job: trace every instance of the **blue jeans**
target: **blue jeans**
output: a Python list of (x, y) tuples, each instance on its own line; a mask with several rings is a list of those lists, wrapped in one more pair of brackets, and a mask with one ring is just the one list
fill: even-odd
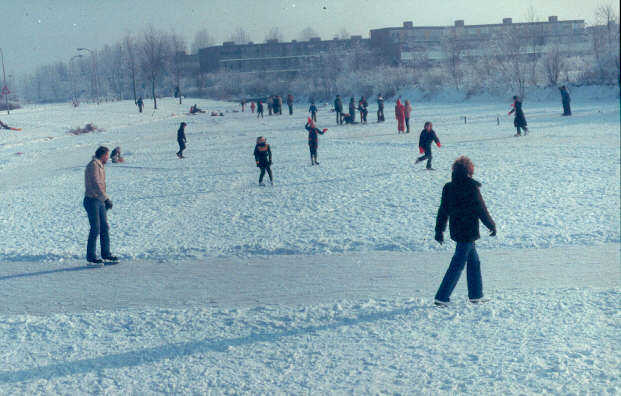
[(458, 281), (467, 262), (467, 277), (468, 295), (470, 299), (483, 298), (482, 281), (479, 258), (475, 246), (475, 242), (457, 242), (456, 249), (448, 269), (436, 294), (435, 299), (441, 301), (446, 302), (450, 302), (450, 297)]
[(83, 203), (85, 209), (87, 213), (90, 225), (90, 229), (87, 246), (87, 259), (96, 259), (96, 246), (98, 235), (100, 240), (101, 254), (102, 257), (111, 257), (109, 239), (109, 228), (107, 220), (107, 210), (103, 202), (95, 198), (85, 197)]

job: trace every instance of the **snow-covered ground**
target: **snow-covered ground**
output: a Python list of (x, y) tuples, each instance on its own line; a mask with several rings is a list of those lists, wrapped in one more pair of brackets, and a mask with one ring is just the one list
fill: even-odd
[[(0, 393), (175, 392), (324, 393), (329, 392), (396, 393), (619, 393), (621, 372), (620, 271), (620, 145), (619, 100), (573, 95), (573, 117), (562, 117), (558, 101), (523, 103), (531, 134), (515, 139), (508, 103), (475, 101), (468, 103), (414, 103), (411, 135), (397, 135), (391, 104), (386, 109), (387, 123), (376, 124), (372, 105), (368, 125), (337, 127), (327, 108), (320, 108), (318, 126), (330, 128), (320, 139), (318, 167), (310, 167), (304, 127), (306, 106), (298, 105), (294, 114), (257, 119), (250, 113), (235, 113), (237, 104), (187, 99), (181, 107), (170, 98), (159, 101), (160, 110), (138, 114), (132, 102), (83, 105), (75, 110), (66, 104), (28, 107), (0, 117), (7, 124), (23, 128), (22, 132), (0, 131)], [(499, 227), (498, 237), (489, 239), (483, 229), (480, 245), (485, 289), (494, 302), (479, 307), (466, 304), (463, 284), (455, 291), (455, 307), (445, 310), (431, 308), (431, 299), (449, 260), (453, 243), (437, 246), (432, 236), (442, 186), (449, 178), (450, 163), (462, 153), (472, 158), (490, 211)], [(112, 251), (122, 257), (123, 264), (101, 270), (82, 270), (88, 223), (82, 205), (84, 167), (99, 144), (123, 147), (126, 163), (107, 165), (108, 191), (115, 203), (110, 215)], [(259, 187), (252, 151), (258, 135), (266, 136), (274, 154), (275, 187)], [(444, 147), (434, 149), (434, 173), (415, 163), (419, 130), (426, 120), (432, 121)], [(188, 122), (186, 160), (176, 159), (176, 129), (181, 121)], [(66, 131), (90, 121), (106, 131), (73, 137)], [(224, 117), (184, 114), (195, 101), (202, 108), (225, 111)]]

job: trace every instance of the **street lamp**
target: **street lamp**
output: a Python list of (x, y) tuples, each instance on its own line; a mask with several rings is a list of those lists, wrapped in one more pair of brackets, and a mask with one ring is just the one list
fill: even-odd
[(95, 89), (97, 100), (97, 104), (101, 103), (100, 102), (99, 99), (99, 93), (98, 78), (97, 69), (96, 65), (95, 52), (88, 48), (77, 48), (77, 51), (87, 51), (91, 53), (93, 64)]
[(8, 97), (9, 93), (8, 88), (6, 84), (6, 78), (4, 62), (4, 57), (2, 49), (0, 47), (0, 53), (2, 62), (3, 80), (3, 86), (1, 92), (3, 93), (1, 94), (5, 96), (5, 105), (6, 103), (7, 114), (10, 114), (10, 111), (8, 103)]
[(77, 91), (75, 81), (74, 73), (73, 60), (77, 58), (81, 58), (84, 56), (81, 54), (80, 54), (72, 56), (69, 63), (70, 67), (70, 71), (72, 88), (72, 103), (74, 107), (77, 107), (78, 102), (77, 99)]

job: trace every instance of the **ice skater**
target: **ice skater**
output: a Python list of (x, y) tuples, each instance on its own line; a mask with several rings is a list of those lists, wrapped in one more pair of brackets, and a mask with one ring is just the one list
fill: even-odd
[[(107, 220), (107, 211), (113, 207), (112, 202), (106, 192), (106, 183), (104, 166), (109, 158), (109, 150), (106, 146), (101, 146), (96, 150), (95, 155), (85, 168), (85, 193), (83, 204), (88, 216), (90, 228), (87, 245), (87, 265), (91, 267), (103, 267), (104, 260), (111, 262), (117, 262), (118, 258), (112, 255), (110, 251), (109, 234), (109, 226)], [(98, 236), (100, 240), (101, 259), (97, 258), (96, 253), (96, 246)]]
[(138, 97), (140, 98), (136, 101), (136, 105), (137, 105), (139, 109), (139, 113), (141, 113), (143, 112), (144, 102), (142, 97)]
[(314, 102), (315, 101), (311, 101), (311, 104), (309, 108), (309, 112), (311, 113), (311, 119), (315, 122), (317, 121), (317, 117), (316, 114), (318, 110), (317, 111), (317, 107)]
[(256, 105), (254, 101), (251, 101), (250, 105), (251, 111), (254, 114), (255, 113)]
[(259, 99), (257, 106), (257, 117), (258, 119), (260, 115), (261, 118), (265, 118), (263, 116), (264, 109), (263, 104)]
[(363, 124), (367, 124), (367, 117), (368, 111), (367, 106), (368, 108), (368, 103), (364, 96), (362, 96), (358, 103), (358, 109), (360, 113), (361, 123)]
[(271, 170), (272, 160), (272, 155), (270, 147), (266, 142), (266, 138), (262, 136), (257, 138), (256, 145), (254, 151), (254, 155), (256, 163), (256, 166), (260, 168), (259, 185), (264, 187), (263, 179), (267, 171), (270, 180), (270, 184), (273, 185), (273, 175)]
[(411, 116), (412, 107), (409, 101), (410, 100), (405, 100), (404, 112), (405, 118), (406, 133), (410, 133), (410, 114)]
[(399, 98), (396, 103), (395, 108), (395, 116), (397, 121), (398, 133), (405, 133), (405, 107), (401, 102), (400, 98)]
[(518, 137), (522, 135), (521, 133), (521, 129), (525, 130), (523, 131), (525, 136), (528, 132), (527, 123), (524, 114), (522, 110), (522, 102), (520, 101), (518, 96), (513, 96), (514, 103), (512, 105), (512, 110), (508, 113), (509, 117), (512, 113), (515, 113), (514, 120), (514, 125), (517, 131), (514, 136)]
[(426, 170), (434, 170), (432, 167), (432, 158), (431, 145), (434, 141), (438, 147), (441, 147), (441, 144), (435, 132), (432, 128), (432, 123), (428, 121), (424, 123), (424, 128), (421, 132), (419, 139), (419, 152), (425, 155), (417, 158), (416, 163), (417, 164), (427, 159)]
[(340, 95), (336, 95), (336, 97), (334, 103), (334, 107), (336, 115), (336, 119), (337, 125), (342, 125), (343, 121), (343, 106), (342, 101), (340, 97)]
[(183, 156), (183, 152), (186, 148), (186, 144), (187, 140), (185, 134), (185, 128), (187, 124), (185, 122), (181, 122), (180, 126), (177, 132), (177, 140), (179, 147), (179, 151), (176, 153), (178, 158), (181, 159), (186, 158)]
[(480, 237), (479, 230), (479, 219), (491, 231), (490, 236), (496, 236), (496, 226), (487, 209), (479, 189), (481, 184), (472, 178), (474, 171), (474, 165), (468, 157), (462, 156), (455, 160), (452, 166), (452, 180), (443, 187), (441, 202), (437, 215), (435, 230), (435, 240), (441, 244), (445, 241), (443, 235), (448, 219), (451, 239), (457, 243), (455, 251), (447, 271), (435, 296), (434, 304), (443, 307), (448, 305), (452, 293), (466, 264), (467, 266), (467, 278), (468, 296), (471, 303), (479, 303), (484, 302), (480, 262), (476, 249), (475, 242)]
[(570, 105), (571, 99), (568, 91), (566, 86), (564, 85), (559, 88), (561, 94), (562, 100), (562, 104), (564, 112), (563, 111), (563, 116), (571, 116), (571, 109)]
[(378, 110), (377, 113), (377, 123), (385, 121), (384, 114), (384, 99), (381, 94), (382, 93), (379, 93), (377, 99)]
[(307, 122), (305, 128), (308, 132), (308, 142), (310, 153), (311, 162), (311, 166), (315, 165), (319, 165), (319, 162), (317, 160), (318, 138), (318, 134), (323, 134), (328, 130), (326, 129), (321, 130), (316, 127), (312, 119), (309, 117)]

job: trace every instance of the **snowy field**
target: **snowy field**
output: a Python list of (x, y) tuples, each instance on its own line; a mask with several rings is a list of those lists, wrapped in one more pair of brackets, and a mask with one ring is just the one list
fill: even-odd
[[(368, 125), (336, 126), (333, 113), (320, 106), (318, 127), (330, 129), (319, 139), (319, 167), (311, 167), (304, 128), (307, 106), (296, 105), (295, 114), (256, 119), (252, 114), (237, 112), (238, 104), (188, 99), (180, 106), (168, 97), (139, 115), (132, 102), (85, 104), (74, 110), (69, 104), (31, 106), (0, 117), (8, 125), (24, 128), (22, 132), (0, 131), (0, 393), (275, 393), (498, 393), (619, 394), (621, 373), (620, 152), (620, 117), (618, 96), (579, 89), (573, 93), (573, 117), (562, 117), (557, 97), (523, 103), (531, 134), (515, 139), (508, 101), (414, 103), (410, 135), (397, 135), (392, 103), (386, 106), (387, 123), (375, 124), (375, 105), (371, 106)], [(493, 301), (483, 306), (468, 305), (462, 280), (454, 295), (454, 307), (444, 310), (430, 306), (455, 244), (436, 245), (432, 230), (443, 184), (450, 179), (450, 163), (462, 153), (473, 159), (486, 203), (498, 227), (498, 237), (489, 239), (483, 226), (480, 243), (485, 292)], [(108, 191), (115, 205), (109, 213), (112, 251), (123, 259), (122, 265), (98, 270), (83, 270), (88, 221), (82, 207), (84, 167), (99, 144), (122, 147), (126, 163), (106, 165)], [(258, 135), (266, 136), (273, 150), (275, 186), (260, 187), (252, 153)], [(424, 164), (414, 165), (420, 128), (429, 119), (444, 146), (433, 148), (435, 172), (424, 171)], [(181, 121), (188, 122), (186, 160), (177, 159), (176, 129)], [(106, 131), (74, 137), (67, 130), (91, 122)], [(185, 114), (193, 102), (204, 109), (224, 111), (224, 117)]]

